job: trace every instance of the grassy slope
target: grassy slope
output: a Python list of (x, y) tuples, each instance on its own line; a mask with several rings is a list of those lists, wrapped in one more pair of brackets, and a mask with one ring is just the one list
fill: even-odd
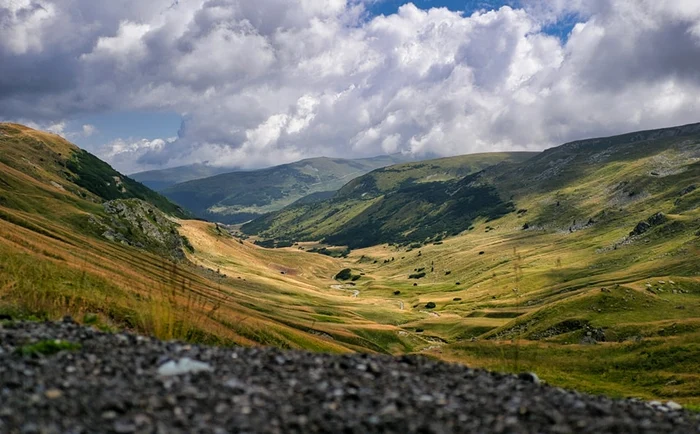
[[(399, 242), (419, 239), (445, 232), (451, 234), (467, 228), (470, 224), (464, 217), (466, 213), (458, 205), (454, 206), (456, 212), (452, 221), (435, 221), (434, 217), (444, 215), (446, 210), (458, 200), (463, 202), (467, 195), (463, 194), (452, 197), (454, 181), (493, 165), (504, 162), (520, 162), (532, 157), (536, 153), (489, 153), (459, 156), (426, 161), (401, 164), (375, 170), (348, 183), (331, 199), (319, 202), (295, 204), (275, 213), (260, 218), (244, 226), (244, 231), (272, 238), (290, 238), (302, 240), (315, 240), (325, 238), (331, 243), (362, 247), (383, 242)], [(504, 204), (495, 194), (490, 198), (488, 189), (474, 189), (473, 196), (495, 210)]]
[[(155, 192), (114, 170), (106, 163), (89, 153), (80, 149), (59, 137), (15, 124), (0, 123), (0, 163), (26, 174), (38, 181), (50, 184), (56, 190), (73, 192), (75, 196), (98, 204), (105, 200), (136, 198), (149, 202), (164, 212), (177, 217), (188, 217), (187, 212)], [(23, 201), (19, 197), (21, 188), (17, 188), (14, 201), (18, 204)]]
[[(282, 284), (271, 278), (252, 275), (247, 280), (228, 278), (211, 270), (185, 263), (177, 264), (147, 252), (107, 241), (93, 233), (89, 221), (89, 215), (103, 216), (102, 198), (75, 184), (73, 174), (66, 171), (66, 164), (79, 150), (59, 137), (14, 125), (2, 125), (0, 132), (1, 159), (0, 164), (0, 313), (54, 317), (71, 314), (79, 319), (96, 317), (102, 325), (131, 328), (167, 339), (174, 338), (223, 343), (252, 344), (261, 343), (338, 352), (348, 351), (356, 346), (339, 344), (268, 318), (255, 309), (262, 294), (272, 293)], [(325, 258), (314, 255), (326, 275), (332, 273)], [(247, 248), (266, 258), (275, 257), (248, 243)], [(267, 272), (271, 275), (280, 274), (275, 265)], [(298, 283), (286, 282), (291, 287), (300, 287)], [(285, 257), (279, 261), (284, 267)]]
[(226, 223), (241, 223), (261, 214), (278, 210), (312, 193), (336, 190), (353, 178), (380, 167), (396, 163), (403, 158), (399, 156), (384, 156), (374, 158), (355, 160), (316, 158), (260, 170), (233, 172), (187, 182), (172, 186), (162, 191), (166, 196), (192, 211), (198, 216)]

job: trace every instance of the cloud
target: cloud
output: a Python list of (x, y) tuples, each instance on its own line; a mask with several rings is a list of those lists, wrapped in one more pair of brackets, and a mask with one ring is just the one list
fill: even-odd
[(88, 124), (86, 124), (82, 126), (82, 136), (87, 138), (92, 136), (98, 132), (98, 130), (94, 125)]
[(173, 143), (176, 139), (175, 137), (164, 139), (159, 138), (151, 140), (142, 138), (117, 139), (98, 148), (94, 152), (98, 157), (110, 162), (114, 168), (124, 173), (130, 174), (151, 169), (158, 166), (159, 157), (169, 144)]
[[(11, 0), (0, 1), (0, 118), (58, 124), (90, 112), (116, 110), (169, 110), (183, 114), (184, 123), (177, 140), (123, 140), (106, 145), (101, 156), (123, 168), (150, 168), (207, 161), (213, 164), (252, 167), (281, 163), (309, 156), (366, 156), (389, 152), (410, 152), (421, 155), (449, 155), (483, 151), (544, 148), (578, 138), (700, 121), (700, 11), (695, 0), (660, 2), (652, 0), (523, 0), (521, 10), (507, 7), (466, 16), (442, 8), (422, 10), (409, 3), (390, 16), (369, 17), (361, 0), (192, 0), (188, 2), (120, 0), (99, 6), (88, 0)], [(566, 41), (544, 33), (543, 27), (571, 17), (578, 22)]]

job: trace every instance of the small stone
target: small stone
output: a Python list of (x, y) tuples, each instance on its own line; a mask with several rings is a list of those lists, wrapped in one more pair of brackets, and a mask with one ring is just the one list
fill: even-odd
[(64, 395), (63, 394), (60, 390), (54, 388), (46, 391), (45, 394), (46, 397), (51, 400), (60, 398)]
[(108, 410), (110, 411), (106, 411), (101, 414), (101, 417), (106, 420), (113, 420), (117, 418), (118, 416), (117, 412), (116, 412), (112, 410)]
[(519, 373), (518, 378), (524, 381), (536, 384), (540, 384), (541, 382), (538, 376), (533, 372), (529, 372), (525, 373)]
[(674, 411), (679, 411), (683, 409), (683, 407), (679, 404), (673, 401), (668, 401), (666, 404), (666, 406), (669, 410)]
[(168, 376), (182, 375), (183, 374), (205, 372), (211, 371), (214, 369), (209, 364), (201, 362), (186, 357), (176, 361), (170, 361), (162, 365), (158, 369), (158, 375), (167, 377)]
[(117, 421), (114, 425), (114, 431), (119, 434), (127, 434), (132, 433), (137, 431), (137, 426), (133, 423), (129, 421)]

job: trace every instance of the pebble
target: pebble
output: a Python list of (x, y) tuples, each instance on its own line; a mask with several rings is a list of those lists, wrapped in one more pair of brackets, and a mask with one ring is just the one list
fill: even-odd
[(683, 409), (683, 407), (679, 404), (673, 401), (669, 401), (666, 403), (666, 407), (672, 411), (679, 411)]
[(60, 390), (56, 389), (50, 389), (45, 392), (45, 396), (49, 399), (51, 399), (51, 400), (60, 398), (64, 395), (63, 394)]
[(211, 371), (213, 370), (209, 364), (201, 362), (186, 357), (176, 361), (169, 361), (162, 365), (158, 369), (158, 375), (163, 376), (171, 376)]

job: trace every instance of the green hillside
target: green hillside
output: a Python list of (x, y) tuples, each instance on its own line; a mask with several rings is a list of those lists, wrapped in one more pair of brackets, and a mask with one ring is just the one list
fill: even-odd
[(474, 218), (483, 215), (496, 218), (512, 211), (513, 204), (503, 200), (491, 186), (460, 187), (457, 182), (466, 176), (500, 163), (519, 163), (534, 157), (535, 152), (476, 154), (401, 164), (375, 170), (348, 183), (332, 198), (325, 201), (295, 204), (275, 213), (260, 218), (243, 226), (244, 232), (270, 238), (302, 240), (324, 240), (330, 244), (346, 245), (352, 248), (363, 247), (386, 242), (397, 242), (422, 241), (429, 237), (453, 235), (467, 228)]
[[(164, 197), (145, 186), (118, 172), (110, 166), (93, 155), (55, 136), (39, 132), (17, 124), (1, 123), (0, 128), (0, 161), (8, 166), (20, 171), (40, 181), (50, 182), (55, 188), (62, 190), (70, 190), (78, 196), (96, 203), (118, 199), (140, 199), (150, 203), (166, 213), (176, 217), (183, 218), (189, 216), (187, 212)], [(15, 198), (18, 203), (23, 200)], [(23, 194), (18, 192), (18, 196)]]
[(393, 155), (354, 160), (324, 158), (315, 158), (259, 170), (232, 172), (178, 184), (165, 189), (162, 193), (172, 200), (193, 212), (199, 217), (224, 223), (242, 223), (263, 214), (278, 210), (310, 194), (337, 190), (349, 181), (374, 169), (405, 161), (406, 157), (399, 155)]
[(173, 185), (193, 180), (205, 178), (220, 174), (234, 171), (234, 168), (217, 167), (206, 164), (193, 164), (189, 165), (165, 169), (140, 172), (128, 175), (133, 179), (156, 191), (161, 191)]

